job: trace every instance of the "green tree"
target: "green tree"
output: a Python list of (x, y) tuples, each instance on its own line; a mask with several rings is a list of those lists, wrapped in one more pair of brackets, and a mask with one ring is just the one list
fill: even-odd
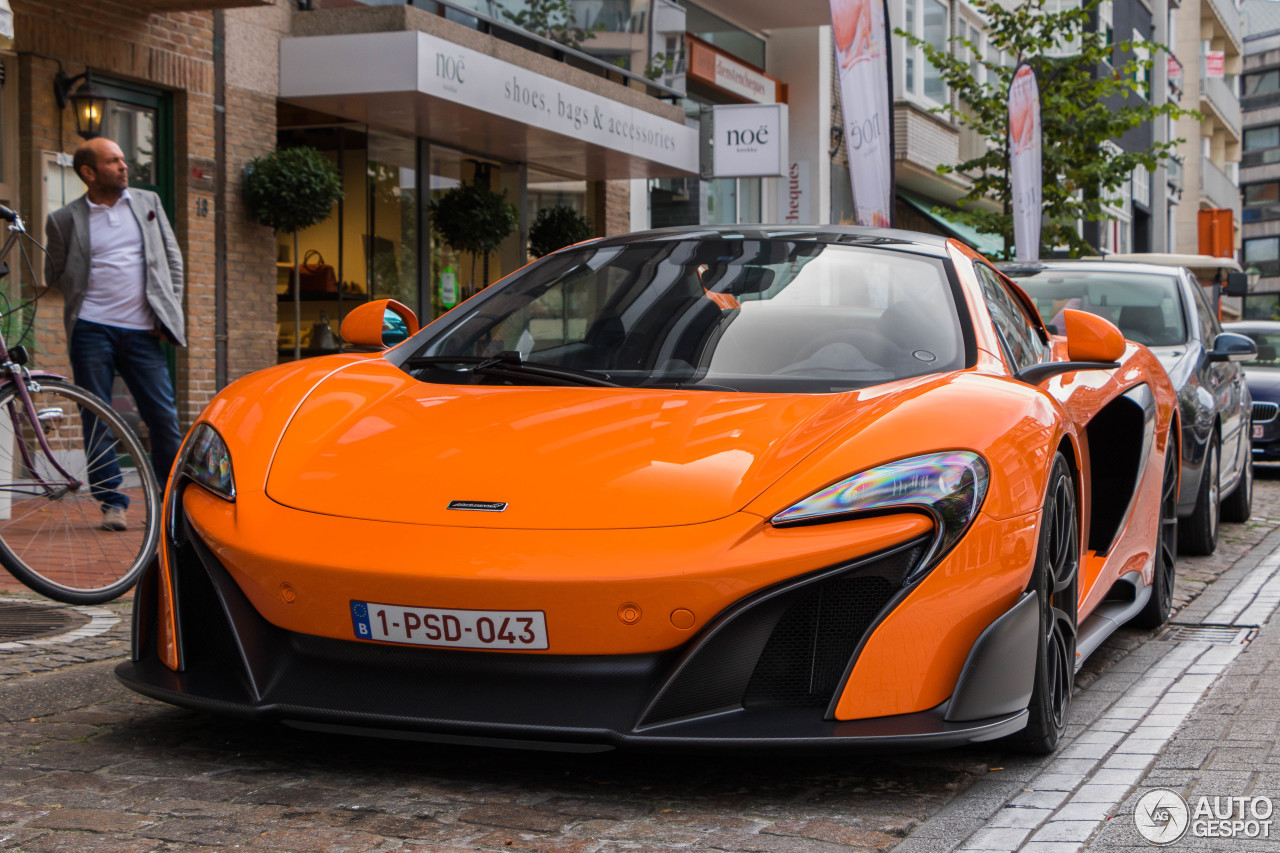
[(539, 210), (529, 230), (529, 249), (534, 256), (540, 257), (567, 246), (590, 239), (594, 234), (587, 218), (570, 207), (558, 204), (553, 206)]
[[(1046, 0), (1023, 0), (1006, 6), (999, 0), (973, 0), (973, 5), (987, 18), (990, 51), (970, 64), (965, 55), (977, 52), (977, 47), (966, 37), (954, 36), (943, 51), (900, 29), (896, 32), (921, 49), (956, 97), (948, 104), (936, 109), (990, 141), (984, 154), (955, 165), (939, 164), (938, 173), (962, 172), (972, 178), (971, 188), (959, 201), (960, 213), (945, 212), (982, 232), (1004, 236), (1007, 256), (1013, 252), (1011, 193), (1007, 172), (1008, 91), (1016, 65), (1025, 60), (1035, 68), (1041, 99), (1044, 222), (1041, 237), (1041, 253), (1063, 246), (1074, 256), (1097, 253), (1077, 232), (1077, 222), (1106, 220), (1105, 199), (1127, 181), (1138, 164), (1153, 171), (1184, 139), (1156, 143), (1142, 151), (1121, 151), (1103, 143), (1119, 140), (1127, 131), (1163, 116), (1199, 115), (1171, 103), (1156, 105), (1147, 100), (1153, 57), (1166, 48), (1156, 42), (1109, 42), (1110, 35), (1094, 25), (1100, 0), (1085, 0), (1080, 6), (1046, 13)], [(989, 61), (995, 50), (1012, 59), (1007, 66)], [(981, 200), (995, 200), (1002, 208), (996, 212), (977, 205)], [(1118, 58), (1123, 52), (1136, 56), (1121, 65)], [(952, 44), (967, 49), (952, 56)]]
[(502, 13), (510, 22), (527, 31), (559, 43), (567, 47), (580, 50), (584, 42), (596, 38), (595, 31), (604, 29), (602, 24), (589, 29), (578, 26), (576, 15), (568, 0), (528, 0), (514, 13), (502, 7)]
[(295, 359), (301, 358), (300, 328), (301, 324), (298, 232), (327, 219), (336, 203), (342, 198), (343, 192), (341, 180), (334, 165), (314, 148), (302, 146), (289, 148), (277, 148), (268, 154), (251, 160), (246, 166), (243, 189), (249, 217), (258, 223), (293, 236), (294, 323)]
[(506, 192), (499, 193), (490, 189), (478, 174), (471, 183), (463, 183), (430, 202), (429, 207), (432, 227), (441, 238), (455, 250), (472, 254), (471, 282), (474, 288), (476, 256), (483, 257), (484, 286), (488, 286), (489, 268), (489, 257), (516, 228), (519, 220), (517, 208), (506, 200)]

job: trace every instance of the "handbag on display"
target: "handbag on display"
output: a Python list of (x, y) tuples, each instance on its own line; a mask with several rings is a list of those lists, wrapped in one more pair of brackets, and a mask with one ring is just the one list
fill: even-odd
[(301, 284), (301, 293), (338, 293), (339, 289), (336, 275), (333, 267), (325, 262), (321, 253), (313, 249), (306, 252), (303, 258), (303, 262), (299, 268), (299, 277)]
[(316, 349), (334, 350), (338, 348), (338, 341), (331, 327), (326, 313), (322, 311), (312, 327), (308, 347)]

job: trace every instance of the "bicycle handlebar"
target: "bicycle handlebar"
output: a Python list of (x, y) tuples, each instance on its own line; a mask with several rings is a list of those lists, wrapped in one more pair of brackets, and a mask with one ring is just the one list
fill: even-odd
[(18, 214), (14, 211), (3, 205), (0, 205), (0, 220), (8, 221), (12, 223), (18, 221)]

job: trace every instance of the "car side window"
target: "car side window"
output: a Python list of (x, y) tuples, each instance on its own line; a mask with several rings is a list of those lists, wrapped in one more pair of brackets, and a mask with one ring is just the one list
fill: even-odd
[(982, 264), (975, 264), (974, 268), (982, 288), (987, 306), (1015, 369), (1019, 370), (1042, 361), (1046, 347), (1019, 302), (1013, 297), (994, 271)]
[(1202, 344), (1207, 348), (1212, 348), (1214, 340), (1221, 329), (1215, 313), (1209, 303), (1203, 286), (1193, 279), (1194, 302), (1198, 321), (1201, 331)]

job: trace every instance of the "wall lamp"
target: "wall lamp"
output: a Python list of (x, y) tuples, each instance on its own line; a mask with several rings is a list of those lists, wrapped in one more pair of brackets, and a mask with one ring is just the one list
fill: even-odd
[[(89, 70), (74, 76), (70, 76), (60, 69), (55, 76), (54, 83), (55, 96), (60, 110), (71, 104), (75, 115), (77, 133), (86, 140), (101, 136), (102, 123), (106, 110), (107, 96), (93, 86)], [(83, 81), (74, 92), (70, 91), (77, 81)]]

